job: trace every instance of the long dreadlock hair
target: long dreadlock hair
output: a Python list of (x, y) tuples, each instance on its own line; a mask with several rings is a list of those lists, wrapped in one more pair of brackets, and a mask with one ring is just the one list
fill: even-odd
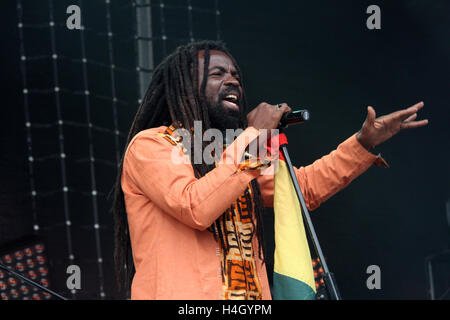
[[(181, 122), (184, 128), (192, 128), (195, 121), (202, 121), (202, 127), (204, 131), (212, 127), (208, 113), (208, 107), (205, 96), (205, 88), (207, 83), (210, 54), (210, 50), (218, 50), (228, 55), (233, 62), (239, 76), (239, 81), (243, 89), (241, 72), (235, 60), (226, 48), (224, 43), (217, 41), (202, 41), (180, 46), (156, 67), (150, 84), (138, 109), (127, 138), (125, 149), (136, 134), (145, 129)], [(115, 244), (114, 257), (119, 290), (128, 297), (130, 292), (131, 281), (135, 271), (132, 255), (124, 196), (121, 184), (121, 179), (124, 160), (124, 152), (120, 164), (115, 184), (110, 194), (113, 195), (113, 205), (111, 210), (114, 218), (114, 232)], [(256, 233), (259, 245), (259, 258), (264, 249), (262, 214), (264, 209), (258, 183), (255, 178), (251, 183), (252, 196), (247, 190), (245, 194), (250, 211), (255, 213), (256, 223), (252, 236)], [(218, 234), (213, 233), (217, 242), (219, 238), (225, 255), (228, 248), (227, 237), (223, 236), (224, 231), (220, 226), (220, 219), (225, 219), (222, 214), (208, 230), (212, 231), (216, 230)], [(239, 121), (239, 128), (246, 128), (248, 124), (246, 119), (247, 103), (244, 91), (240, 102), (241, 114)], [(214, 165), (192, 163), (196, 177), (200, 178), (213, 169)], [(198, 52), (204, 49), (204, 60), (203, 81), (199, 85), (198, 69), (199, 65)]]

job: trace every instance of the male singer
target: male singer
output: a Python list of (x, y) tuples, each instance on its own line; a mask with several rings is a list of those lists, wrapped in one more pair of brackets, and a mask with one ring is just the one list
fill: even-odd
[[(262, 223), (263, 207), (273, 204), (273, 175), (260, 175), (261, 167), (245, 166), (240, 161), (246, 145), (258, 137), (262, 129), (276, 129), (283, 114), (292, 110), (287, 105), (277, 106), (262, 102), (247, 115), (248, 110), (239, 67), (222, 43), (206, 41), (180, 46), (155, 69), (152, 80), (132, 124), (115, 188), (113, 211), (115, 219), (116, 250), (115, 255), (118, 269), (125, 289), (131, 288), (131, 299), (271, 299), (264, 261)], [(423, 105), (422, 101), (408, 108), (376, 118), (374, 108), (368, 107), (367, 117), (360, 130), (339, 145), (337, 149), (308, 166), (296, 168), (295, 171), (308, 208), (313, 210), (374, 164), (385, 164), (384, 160), (369, 151), (404, 129), (421, 127), (427, 124), (428, 120), (414, 121)], [(222, 159), (228, 159), (212, 165), (202, 162), (174, 164), (172, 154), (185, 152), (179, 138), (174, 136), (174, 130), (181, 128), (190, 131), (195, 121), (201, 121), (203, 131), (213, 128), (221, 130), (243, 128), (243, 132), (223, 152)]]

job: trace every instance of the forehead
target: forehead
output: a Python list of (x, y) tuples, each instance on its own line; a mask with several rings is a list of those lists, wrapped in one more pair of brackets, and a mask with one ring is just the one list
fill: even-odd
[[(221, 51), (215, 50), (210, 50), (209, 53), (210, 54), (209, 69), (211, 69), (214, 67), (219, 67), (217, 66), (223, 67), (228, 70), (229, 69), (235, 70), (235, 68), (234, 64), (232, 60), (228, 55)], [(204, 65), (204, 55), (205, 51), (204, 50), (200, 50), (198, 55), (199, 61), (199, 67), (203, 67)]]

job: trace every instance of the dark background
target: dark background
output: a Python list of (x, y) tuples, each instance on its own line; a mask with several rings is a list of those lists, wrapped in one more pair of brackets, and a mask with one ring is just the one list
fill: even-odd
[[(287, 129), (291, 158), (296, 165), (307, 165), (329, 152), (360, 128), (366, 116), (366, 107), (371, 104), (379, 116), (424, 100), (425, 106), (418, 116), (430, 120), (428, 127), (401, 133), (375, 149), (375, 153), (380, 152), (390, 165), (390, 169), (374, 167), (312, 213), (313, 221), (330, 268), (334, 271), (343, 299), (427, 299), (424, 261), (426, 256), (449, 248), (449, 226), (446, 218), (445, 203), (450, 197), (450, 146), (448, 101), (450, 64), (450, 25), (448, 1), (311, 1), (307, 2), (275, 1), (241, 2), (243, 1), (220, 1), (220, 34), (243, 70), (245, 87), (251, 107), (263, 101), (271, 103), (287, 102), (292, 107), (308, 107), (312, 119), (306, 124)], [(0, 183), (0, 245), (33, 232), (31, 219), (21, 76), (19, 70), (19, 47), (15, 1), (3, 1), (1, 10), (2, 36), (2, 81)], [(76, 257), (86, 255), (94, 257), (92, 233), (83, 226), (91, 223), (90, 206), (81, 207), (81, 201), (73, 200), (73, 210), (80, 221), (76, 234)], [(105, 280), (108, 297), (114, 297), (112, 270), (112, 221), (105, 204), (101, 214)], [(123, 110), (121, 129), (126, 133), (137, 107), (133, 102), (136, 88), (134, 80), (117, 83), (130, 105)], [(88, 279), (82, 284), (89, 292), (81, 293), (79, 297), (97, 298), (96, 263), (79, 260)], [(56, 235), (64, 239), (63, 230), (55, 229), (39, 232), (54, 246), (49, 255), (56, 267), (69, 264), (54, 239)], [(366, 25), (366, 8), (373, 3), (381, 7), (381, 30), (367, 30)], [(366, 286), (366, 267), (374, 264), (381, 267), (381, 290), (368, 290)], [(268, 252), (273, 250), (272, 210), (267, 210), (265, 227)], [(100, 170), (98, 180), (106, 194), (113, 180), (113, 176)], [(55, 289), (65, 292), (65, 268), (56, 270)], [(43, 147), (58, 138), (38, 134), (33, 148)], [(41, 211), (50, 222), (59, 209), (50, 202)], [(104, 157), (114, 161), (113, 144), (103, 145)], [(123, 21), (115, 29), (127, 29), (128, 13), (123, 11)], [(44, 81), (48, 75), (43, 69), (31, 73)], [(103, 119), (104, 110), (92, 107), (98, 119)], [(86, 141), (81, 136), (79, 141), (73, 142), (74, 151)], [(54, 176), (45, 176), (58, 182), (59, 168), (54, 168)], [(76, 87), (67, 71), (67, 85)], [(117, 59), (126, 64), (128, 58), (119, 54)], [(268, 255), (269, 278), (273, 258)], [(91, 21), (96, 21), (94, 5)], [(169, 44), (168, 51), (173, 49), (177, 43)], [(45, 46), (36, 41), (34, 48)], [(215, 23), (205, 18), (204, 23)], [(159, 48), (155, 41), (155, 52)]]

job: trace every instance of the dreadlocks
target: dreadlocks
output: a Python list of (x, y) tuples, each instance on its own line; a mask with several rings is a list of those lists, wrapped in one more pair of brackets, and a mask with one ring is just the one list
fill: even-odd
[[(181, 123), (184, 128), (192, 128), (195, 121), (202, 121), (204, 131), (211, 128), (211, 122), (208, 112), (208, 106), (205, 96), (205, 88), (207, 83), (210, 54), (210, 50), (218, 50), (228, 55), (233, 62), (239, 75), (239, 81), (242, 82), (241, 72), (236, 62), (222, 42), (212, 41), (201, 41), (178, 47), (174, 52), (163, 60), (155, 69), (152, 80), (138, 109), (127, 138), (125, 149), (136, 134), (143, 130), (164, 125), (168, 126), (173, 123)], [(113, 195), (113, 205), (111, 210), (114, 218), (115, 248), (114, 256), (119, 289), (128, 296), (132, 280), (135, 270), (131, 253), (131, 244), (128, 232), (128, 226), (124, 195), (121, 185), (121, 177), (124, 160), (123, 154), (120, 164), (116, 181), (110, 195)], [(245, 195), (248, 204), (254, 209), (257, 225), (255, 229), (259, 244), (259, 257), (264, 246), (262, 217), (263, 209), (261, 193), (257, 182), (255, 178), (251, 183), (252, 196), (247, 189)], [(220, 216), (209, 230), (218, 232), (213, 234), (217, 242), (219, 238), (224, 251), (228, 249), (227, 237), (223, 237), (223, 231), (219, 225)], [(244, 92), (240, 102), (241, 113), (239, 120), (239, 127), (247, 128), (246, 111), (248, 106)], [(192, 163), (196, 177), (200, 178), (213, 169), (215, 165), (199, 164)], [(198, 69), (199, 65), (198, 52), (204, 50), (204, 75), (201, 85), (199, 83)]]

